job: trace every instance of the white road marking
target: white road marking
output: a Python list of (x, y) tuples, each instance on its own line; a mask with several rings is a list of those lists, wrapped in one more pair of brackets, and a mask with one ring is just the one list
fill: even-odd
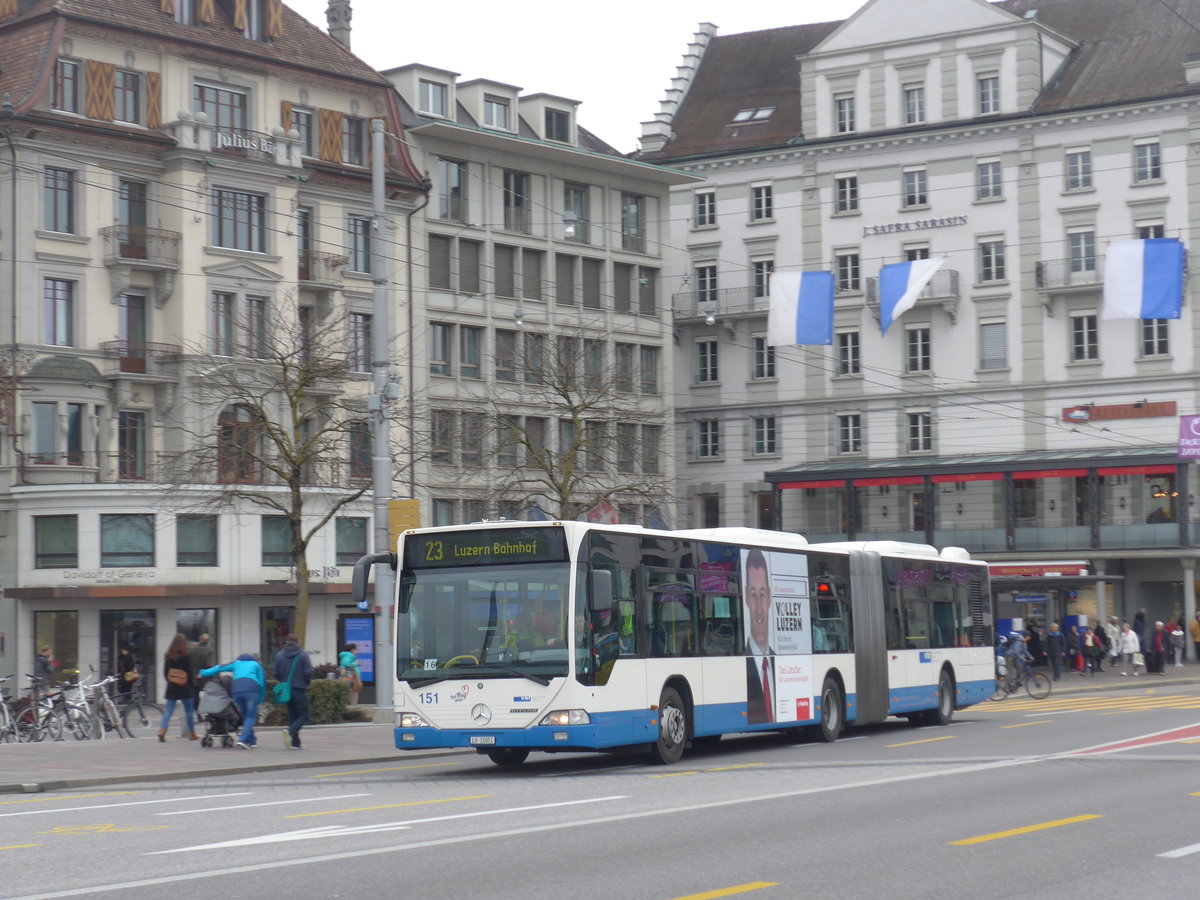
[(39, 814), (53, 814), (67, 812), (96, 810), (101, 809), (154, 804), (199, 801), (228, 797), (249, 795), (253, 792), (246, 791), (219, 795), (186, 797), (124, 802), (82, 807), (72, 807), (53, 809), (43, 809), (6, 813), (0, 813), (0, 817), (6, 817)]
[(373, 795), (366, 793), (355, 793), (353, 794), (339, 795), (276, 801), (267, 801), (260, 803), (234, 805), (219, 807), (203, 808), (157, 813), (158, 816), (165, 816), (180, 815), (262, 807), (270, 806), (353, 798)]
[(1195, 853), (1200, 852), (1200, 844), (1195, 844), (1158, 854), (1157, 857), (1168, 858), (1180, 858)]

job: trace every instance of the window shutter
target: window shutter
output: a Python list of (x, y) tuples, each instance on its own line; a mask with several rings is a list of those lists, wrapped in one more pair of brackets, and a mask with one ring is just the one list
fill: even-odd
[(282, 37), (283, 29), (283, 4), (282, 0), (268, 0), (267, 5), (267, 15), (266, 36), (273, 39), (277, 39)]
[(319, 146), (318, 155), (324, 161), (338, 163), (342, 162), (342, 114), (336, 110), (320, 109), (318, 113), (319, 131)]
[(203, 24), (214, 24), (215, 20), (215, 0), (197, 0), (197, 4), (195, 12), (197, 22)]
[(174, 16), (176, 13), (176, 0), (161, 0), (160, 7), (160, 11), (164, 14)]
[(246, 30), (247, 14), (246, 0), (234, 0), (233, 24), (236, 29), (242, 31)]
[(156, 72), (148, 72), (146, 76), (147, 95), (146, 124), (149, 129), (161, 129), (161, 85), (160, 74)]
[(981, 368), (1005, 368), (1007, 363), (1006, 323), (986, 323), (980, 326), (980, 362)]
[(87, 60), (85, 69), (86, 95), (86, 115), (90, 118), (113, 121), (115, 109), (114, 94), (114, 80), (115, 66), (94, 60)]
[(281, 126), (286, 131), (292, 129), (292, 117), (293, 103), (284, 99), (281, 103)]

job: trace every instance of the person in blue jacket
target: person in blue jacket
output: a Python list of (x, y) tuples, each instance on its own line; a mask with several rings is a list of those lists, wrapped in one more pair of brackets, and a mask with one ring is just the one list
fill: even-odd
[(205, 678), (227, 671), (232, 672), (232, 694), (234, 702), (242, 716), (243, 724), (237, 746), (243, 749), (253, 749), (257, 743), (254, 727), (256, 723), (258, 707), (265, 695), (266, 678), (264, 670), (256, 655), (251, 653), (243, 653), (232, 662), (203, 669), (197, 674)]

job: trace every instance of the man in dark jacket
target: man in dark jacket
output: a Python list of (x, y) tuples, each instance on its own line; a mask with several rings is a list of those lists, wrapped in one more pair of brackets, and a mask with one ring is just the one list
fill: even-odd
[(1047, 656), (1052, 668), (1054, 681), (1059, 680), (1064, 659), (1066, 655), (1066, 643), (1065, 636), (1059, 629), (1058, 622), (1052, 622), (1046, 635), (1045, 648)]
[(289, 719), (287, 730), (283, 733), (284, 747), (297, 750), (302, 748), (299, 732), (309, 717), (309, 705), (307, 691), (313, 676), (313, 667), (308, 653), (300, 646), (298, 633), (287, 634), (285, 646), (276, 656), (272, 674), (277, 682), (291, 682), (291, 695), (287, 704)]

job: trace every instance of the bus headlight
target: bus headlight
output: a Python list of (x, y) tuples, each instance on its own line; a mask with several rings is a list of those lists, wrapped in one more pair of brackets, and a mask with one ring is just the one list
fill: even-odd
[(424, 720), (423, 717), (415, 713), (400, 713), (398, 716), (398, 727), (405, 728), (429, 727), (429, 723)]
[(547, 726), (584, 725), (590, 724), (590, 715), (583, 709), (571, 709), (569, 710), (554, 710), (544, 716), (538, 725)]

